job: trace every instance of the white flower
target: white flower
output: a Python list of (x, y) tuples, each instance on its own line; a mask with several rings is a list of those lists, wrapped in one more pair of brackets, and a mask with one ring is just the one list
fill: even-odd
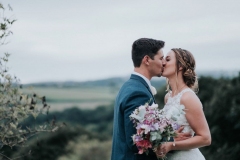
[(145, 106), (141, 106), (140, 105), (138, 114), (131, 114), (130, 117), (136, 119), (141, 122), (144, 120), (144, 117), (146, 113), (146, 107)]
[(139, 111), (143, 110), (146, 111), (146, 106), (148, 105), (142, 105), (139, 107)]
[(158, 108), (158, 104), (152, 103), (152, 105), (148, 107), (151, 109), (155, 109)]
[(180, 124), (184, 124), (186, 123), (185, 114), (185, 106), (183, 105), (178, 106), (176, 107), (177, 106), (172, 107), (172, 109), (165, 112), (164, 114), (167, 119), (170, 119), (174, 122), (176, 122)]
[(145, 130), (145, 134), (148, 134), (150, 132), (151, 128), (151, 126), (144, 124), (140, 127)]
[(150, 85), (150, 89), (153, 95), (156, 95), (157, 92), (155, 87), (151, 86)]

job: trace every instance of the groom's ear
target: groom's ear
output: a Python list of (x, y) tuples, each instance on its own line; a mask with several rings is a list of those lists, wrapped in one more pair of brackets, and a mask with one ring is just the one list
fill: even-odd
[(149, 65), (149, 59), (150, 57), (146, 55), (143, 57), (143, 58), (142, 62), (147, 65)]

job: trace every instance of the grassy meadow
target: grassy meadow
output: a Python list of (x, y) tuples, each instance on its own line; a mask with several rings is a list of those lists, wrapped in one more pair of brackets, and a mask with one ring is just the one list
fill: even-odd
[(92, 87), (88, 86), (89, 87), (79, 87), (75, 88), (67, 87), (31, 87), (23, 88), (22, 92), (30, 94), (34, 93), (38, 93), (41, 97), (42, 95), (46, 96), (47, 103), (51, 106), (51, 111), (61, 111), (68, 108), (75, 107), (83, 109), (94, 109), (98, 106), (104, 105), (105, 106), (111, 104), (114, 100), (117, 94), (118, 90), (108, 86), (96, 87), (97, 86)]

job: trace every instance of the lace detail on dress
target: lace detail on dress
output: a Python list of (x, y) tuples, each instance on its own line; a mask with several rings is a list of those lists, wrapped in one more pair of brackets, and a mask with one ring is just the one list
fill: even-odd
[(189, 88), (185, 88), (187, 89), (184, 89), (176, 95), (172, 97), (171, 93), (172, 95), (172, 91), (171, 90), (169, 94), (171, 95), (168, 97), (168, 99), (167, 103), (172, 103), (173, 104), (180, 105), (180, 101), (182, 96), (185, 92), (189, 91), (195, 93)]
[(185, 106), (181, 104), (180, 105), (181, 98), (184, 93), (189, 91), (195, 93), (189, 88), (187, 88), (183, 90), (176, 95), (172, 97), (172, 92), (168, 93), (171, 95), (168, 98), (167, 102), (164, 107), (163, 109), (169, 119), (170, 118), (174, 123), (174, 129), (178, 130), (177, 129), (181, 126), (184, 126), (183, 132), (191, 132), (192, 135), (194, 135), (194, 132), (187, 121), (186, 117), (185, 116)]

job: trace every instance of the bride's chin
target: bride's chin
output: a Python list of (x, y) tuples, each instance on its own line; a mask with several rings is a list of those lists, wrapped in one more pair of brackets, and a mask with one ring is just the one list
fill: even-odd
[(162, 77), (168, 78), (170, 76), (168, 74), (164, 73), (163, 72)]
[(163, 74), (160, 76), (165, 77), (167, 77)]
[(163, 71), (162, 76), (162, 77), (166, 77), (166, 73), (165, 75)]

